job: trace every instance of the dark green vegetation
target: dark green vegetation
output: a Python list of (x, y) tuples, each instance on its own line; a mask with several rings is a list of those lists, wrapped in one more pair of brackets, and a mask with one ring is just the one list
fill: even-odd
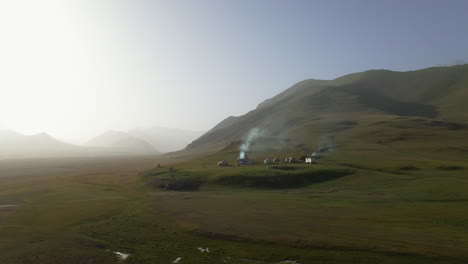
[[(301, 82), (241, 117), (230, 117), (190, 145), (187, 150), (155, 159), (145, 158), (97, 160), (82, 162), (66, 162), (14, 165), (2, 162), (0, 172), (10, 175), (0, 179), (0, 204), (22, 204), (17, 207), (0, 208), (0, 263), (170, 263), (181, 256), (181, 263), (279, 263), (284, 260), (297, 260), (304, 263), (468, 263), (468, 110), (464, 100), (468, 94), (468, 65), (443, 68), (433, 68), (412, 72), (371, 71), (349, 75), (332, 81), (308, 80)], [(215, 164), (222, 159), (234, 165), (243, 136), (253, 127), (261, 128), (262, 134), (252, 144), (248, 157), (257, 161), (257, 165), (219, 167)], [(268, 157), (305, 157), (320, 149), (318, 164), (274, 164), (266, 166), (261, 162)], [(119, 261), (112, 251), (131, 253), (127, 260)], [(199, 252), (196, 247), (210, 248), (211, 252)], [(161, 168), (154, 168), (156, 163), (164, 164)]]
[[(147, 181), (147, 186), (157, 187), (169, 190), (197, 190), (203, 185), (215, 184), (220, 185), (240, 187), (249, 187), (269, 189), (285, 189), (302, 187), (316, 183), (324, 182), (336, 179), (353, 173), (353, 171), (348, 169), (323, 169), (319, 170), (308, 167), (295, 165), (293, 166), (272, 166), (267, 169), (261, 166), (250, 166), (247, 168), (238, 169), (234, 168), (227, 168), (223, 171), (214, 172), (210, 171), (204, 178), (201, 171), (197, 173), (184, 170), (175, 170), (172, 172), (169, 170), (161, 169), (143, 174)], [(204, 169), (204, 174), (208, 171)]]

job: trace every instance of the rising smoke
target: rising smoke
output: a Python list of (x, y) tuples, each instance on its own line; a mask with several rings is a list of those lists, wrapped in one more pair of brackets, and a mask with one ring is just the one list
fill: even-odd
[(244, 140), (240, 147), (239, 159), (244, 159), (245, 157), (246, 152), (249, 150), (253, 141), (260, 136), (263, 132), (261, 129), (257, 128), (252, 128)]
[(323, 135), (317, 138), (317, 150), (312, 153), (311, 156), (314, 157), (315, 157), (326, 152), (330, 152), (334, 151), (336, 146), (335, 141), (335, 135)]

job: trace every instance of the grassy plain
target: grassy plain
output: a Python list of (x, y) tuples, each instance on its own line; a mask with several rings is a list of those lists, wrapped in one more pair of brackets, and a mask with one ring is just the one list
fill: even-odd
[[(409, 118), (379, 118), (366, 120), (349, 129), (333, 129), (336, 133), (326, 134), (334, 139), (335, 150), (324, 155), (317, 165), (294, 164), (292, 170), (267, 169), (262, 165), (218, 168), (215, 163), (223, 158), (233, 163), (237, 155), (237, 144), (232, 145), (217, 153), (188, 161), (174, 160), (166, 157), (100, 158), (83, 158), (0, 161), (0, 205), (18, 205), (0, 208), (0, 263), (84, 263), (171, 263), (180, 256), (180, 263), (279, 263), (285, 260), (297, 260), (301, 263), (466, 263), (468, 259), (468, 196), (466, 128), (454, 129), (441, 126), (428, 126), (428, 121)], [(262, 148), (249, 154), (258, 161), (270, 156), (303, 155), (314, 148), (315, 142), (286, 150)], [(195, 183), (190, 190), (167, 190), (163, 187), (172, 182)], [(119, 260), (113, 252), (130, 253), (128, 260)], [(292, 138), (308, 137), (299, 129)], [(211, 252), (199, 252), (198, 247), (209, 248)], [(162, 163), (162, 168), (155, 168), (156, 163)]]
[[(352, 120), (346, 122), (338, 120), (329, 119), (319, 132), (333, 139), (334, 151), (324, 154), (318, 165), (295, 164), (293, 171), (266, 169), (263, 164), (239, 167), (217, 167), (216, 162), (223, 159), (233, 163), (237, 155), (236, 145), (228, 147), (216, 154), (174, 165), (172, 176), (167, 168), (155, 169), (145, 175), (154, 186), (167, 181), (183, 181), (188, 178), (196, 178), (202, 183), (198, 192), (155, 192), (153, 206), (176, 219), (185, 230), (205, 236), (252, 241), (268, 242), (310, 249), (327, 249), (334, 252), (355, 251), (380, 254), (379, 261), (400, 255), (399, 263), (409, 256), (435, 258), (434, 263), (455, 260), (466, 261), (468, 257), (468, 202), (466, 170), (468, 166), (468, 144), (466, 140), (467, 130), (434, 123), (426, 119), (410, 117), (388, 117), (376, 116), (358, 120), (360, 124), (350, 128), (338, 129), (341, 124), (353, 124)], [(297, 157), (311, 152), (318, 143), (309, 141), (310, 145), (305, 144), (282, 152), (273, 147), (269, 149), (263, 144), (249, 153), (252, 158), (260, 162), (267, 157), (292, 155)], [(306, 175), (316, 179), (320, 175), (335, 175), (339, 177), (322, 178), (317, 181), (301, 180), (295, 185), (281, 179), (294, 179)], [(307, 143), (305, 131), (315, 133), (313, 129), (301, 129), (290, 138)], [(336, 261), (344, 263), (353, 262), (324, 257), (306, 263)], [(366, 263), (366, 258), (361, 256), (355, 262)], [(419, 262), (413, 258), (410, 263)], [(432, 260), (422, 260), (428, 264)]]

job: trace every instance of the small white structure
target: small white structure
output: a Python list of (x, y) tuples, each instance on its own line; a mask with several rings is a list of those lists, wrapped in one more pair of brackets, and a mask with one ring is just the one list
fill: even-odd
[(264, 161), (265, 166), (266, 165), (271, 164), (273, 163), (272, 159), (268, 158), (267, 157)]
[(312, 164), (312, 157), (306, 157), (305, 159), (305, 163), (308, 164)]
[(123, 253), (119, 252), (114, 252), (115, 256), (116, 254), (117, 256), (120, 260), (124, 260), (128, 258), (130, 255), (130, 254)]
[(201, 247), (197, 247), (198, 250), (203, 253), (209, 253), (210, 251), (210, 249), (208, 247), (204, 248)]
[(223, 161), (219, 161), (217, 164), (217, 166), (222, 167), (229, 166), (229, 163), (225, 160), (221, 160)]

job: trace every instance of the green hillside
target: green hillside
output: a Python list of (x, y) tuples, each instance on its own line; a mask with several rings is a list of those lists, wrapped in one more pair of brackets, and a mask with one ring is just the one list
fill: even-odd
[[(402, 73), (379, 70), (348, 75), (331, 81), (305, 80), (261, 104), (254, 110), (240, 117), (229, 117), (188, 146), (186, 150), (162, 156), (115, 157), (5, 161), (1, 162), (0, 208), (0, 263), (72, 263), (136, 263), (229, 263), (233, 264), (254, 263), (272, 264), (353, 263), (461, 264), (468, 262), (468, 177), (468, 130), (464, 100), (467, 89), (468, 66), (464, 65)], [(255, 127), (258, 137), (252, 139), (247, 154), (257, 164), (246, 166), (235, 166), (243, 140)], [(305, 164), (302, 159), (313, 153), (318, 153), (315, 164)], [(262, 161), (267, 158), (279, 157), (281, 162), (266, 165)], [(284, 157), (297, 157), (297, 163), (284, 163)], [(120, 259), (116, 252), (129, 254), (127, 259)], [(229, 166), (216, 166), (221, 159), (227, 161)]]
[[(348, 75), (329, 81), (305, 80), (263, 103), (243, 116), (227, 118), (187, 147), (185, 151), (173, 153), (166, 157), (181, 157), (187, 160), (143, 173), (142, 179), (153, 191), (156, 210), (175, 219), (183, 230), (202, 237), (215, 238), (221, 241), (242, 241), (304, 249), (293, 258), (305, 263), (452, 263), (468, 261), (468, 203), (466, 170), (468, 166), (468, 117), (464, 100), (468, 91), (468, 64), (459, 66), (431, 68), (412, 72), (398, 72), (375, 70)], [(254, 127), (259, 135), (252, 141), (247, 154), (257, 164), (249, 166), (235, 166), (242, 143)], [(239, 257), (263, 263), (275, 263), (281, 258), (272, 256), (271, 251), (257, 249), (251, 253), (257, 256)], [(311, 155), (314, 151), (319, 153), (316, 164), (306, 164), (300, 159)], [(263, 165), (264, 158), (280, 157), (281, 163)], [(284, 157), (298, 158), (298, 163), (290, 164), (284, 162)], [(218, 167), (220, 159), (234, 166)], [(312, 256), (316, 250), (326, 250)]]
[(347, 75), (330, 81), (312, 80), (305, 80), (294, 85), (282, 93), (262, 103), (255, 109), (242, 116), (236, 117), (229, 117), (199, 138), (187, 146), (185, 153), (176, 153), (180, 155), (186, 155), (192, 153), (212, 153), (220, 150), (233, 142), (241, 140), (249, 130), (255, 127), (264, 129), (265, 135), (280, 140), (291, 140), (298, 145), (304, 144), (309, 147), (316, 147), (317, 137), (339, 134), (351, 124), (356, 127), (360, 127), (368, 122), (377, 122), (399, 117), (405, 117), (424, 118), (424, 124), (429, 124), (432, 120), (463, 124), (468, 122), (468, 107), (464, 100), (468, 94), (468, 64), (449, 67), (439, 67), (407, 72), (395, 72), (384, 70), (375, 70)]

